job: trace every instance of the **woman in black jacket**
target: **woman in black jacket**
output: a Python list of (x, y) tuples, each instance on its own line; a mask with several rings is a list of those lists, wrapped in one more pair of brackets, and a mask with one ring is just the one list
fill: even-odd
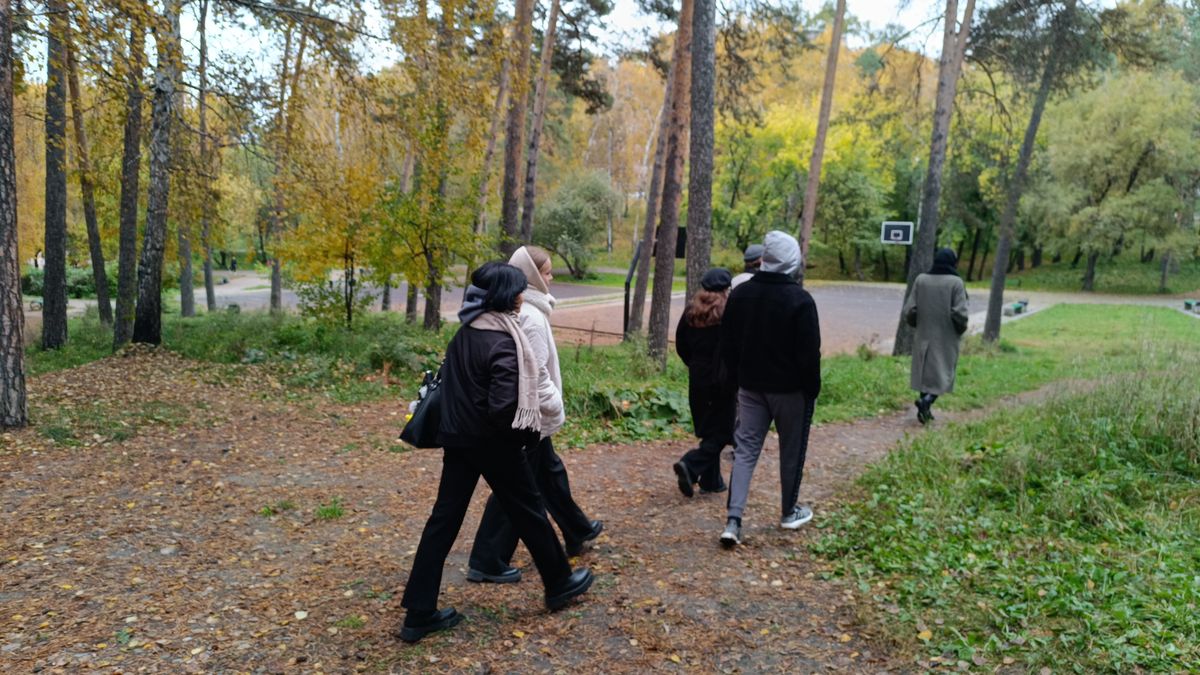
[(722, 492), (727, 489), (721, 473), (720, 454), (724, 447), (731, 444), (736, 414), (736, 390), (724, 375), (720, 358), (719, 341), (722, 319), (731, 284), (731, 274), (725, 269), (718, 268), (707, 271), (701, 281), (702, 289), (696, 293), (686, 307), (676, 330), (676, 351), (689, 370), (689, 401), (696, 436), (701, 440), (699, 446), (685, 454), (674, 466), (680, 491), (687, 497), (693, 497), (693, 485), (699, 483), (702, 492)]
[(524, 274), (511, 265), (495, 263), (477, 269), (459, 317), (463, 325), (448, 345), (442, 372), (442, 409), (438, 440), (444, 446), (443, 466), (437, 498), (423, 532), (401, 603), (408, 611), (398, 637), (407, 642), (416, 642), (429, 633), (456, 625), (462, 618), (453, 608), (436, 609), (444, 563), (461, 526), (480, 475), (486, 480), (518, 535), (530, 551), (545, 586), (545, 603), (551, 611), (562, 607), (591, 587), (592, 575), (586, 568), (572, 572), (547, 515), (522, 447), (539, 433), (540, 421), (537, 412), (537, 372), (530, 348), (516, 321), (526, 283)]

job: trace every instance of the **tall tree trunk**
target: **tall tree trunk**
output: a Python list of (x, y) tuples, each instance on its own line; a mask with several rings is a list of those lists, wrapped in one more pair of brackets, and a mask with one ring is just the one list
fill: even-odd
[[(931, 136), (930, 155), (920, 208), (919, 227), (908, 268), (905, 301), (911, 293), (917, 276), (930, 268), (937, 241), (938, 216), (943, 170), (957, 85), (971, 26), (975, 0), (968, 0), (960, 26), (957, 19), (957, 0), (947, 0), (942, 54), (940, 60), (935, 110)], [(914, 331), (903, 318), (899, 318), (893, 350), (894, 355), (911, 355)]]
[(530, 70), (533, 0), (516, 0), (515, 6), (512, 61), (513, 65), (512, 83), (506, 128), (501, 223), (502, 228), (500, 245), (502, 253), (507, 257), (517, 248), (520, 236), (519, 201), (519, 188), (521, 181), (521, 155), (526, 118), (527, 89)]
[[(181, 317), (195, 317), (195, 311), (194, 272), (193, 267), (190, 222), (183, 220), (176, 223), (177, 246), (177, 258), (179, 265), (180, 313)], [(184, 110), (182, 90), (176, 86), (174, 106), (175, 110), (180, 111)], [(174, 141), (173, 153), (182, 147), (177, 134)], [(201, 168), (202, 175), (205, 170)]]
[(1096, 265), (1100, 254), (1098, 250), (1088, 253), (1087, 260), (1087, 266), (1082, 281), (1082, 290), (1089, 292), (1094, 291), (1095, 275)]
[(475, 234), (483, 234), (487, 227), (486, 214), (491, 170), (497, 144), (500, 122), (503, 116), (504, 104), (510, 84), (511, 72), (511, 61), (505, 57), (500, 71), (498, 88), (488, 134), (480, 181), (478, 201), (475, 220)]
[(831, 40), (828, 50), (822, 95), (819, 111), (818, 123), (805, 191), (801, 221), (800, 242), (803, 263), (800, 267), (800, 280), (802, 284), (807, 260), (818, 196), (818, 190), (826, 137), (829, 125), (841, 39), (844, 26), (844, 17), (846, 9), (846, 0), (837, 0), (834, 21), (831, 34)]
[(159, 31), (157, 35), (158, 43), (151, 122), (149, 183), (147, 216), (144, 230), (143, 245), (138, 267), (138, 297), (132, 341), (141, 343), (161, 344), (161, 303), (164, 248), (166, 237), (170, 180), (171, 130), (179, 57), (179, 0), (167, 0), (164, 18), (169, 27), (169, 31)]
[[(1006, 283), (1006, 263), (1015, 235), (1015, 225), (1020, 198), (1023, 192), (1041, 119), (1056, 75), (1058, 50), (1063, 48), (1057, 40), (1051, 40), (1050, 51), (1045, 64), (1019, 154), (1017, 165), (1009, 186), (1005, 208), (1001, 217), (999, 239), (990, 287), (989, 298), (983, 333), (984, 342), (996, 343), (1000, 338), (1003, 295)], [(1064, 15), (1070, 17), (1074, 10), (1075, 0), (1069, 0)]]
[(208, 312), (217, 311), (214, 277), (211, 235), (211, 206), (212, 198), (211, 175), (213, 168), (207, 125), (207, 31), (206, 26), (209, 0), (200, 0), (199, 22), (199, 54), (198, 73), (199, 81), (198, 104), (199, 148), (202, 175), (201, 236), (204, 257), (203, 266), (206, 306)]
[(112, 307), (109, 295), (108, 280), (96, 214), (93, 173), (94, 168), (90, 160), (89, 146), (84, 125), (78, 73), (78, 65), (72, 49), (68, 45), (67, 49), (69, 94), (71, 101), (72, 119), (78, 159), (79, 178), (94, 284), (96, 288), (97, 303), (100, 321), (106, 325), (113, 325)]
[(966, 271), (966, 281), (972, 281), (972, 274), (975, 267), (983, 230), (982, 224), (977, 222), (974, 231), (970, 256)]
[(700, 287), (700, 280), (710, 266), (712, 239), (712, 187), (715, 101), (714, 97), (715, 75), (715, 0), (694, 0), (691, 62), (689, 174), (686, 255), (687, 277), (687, 297), (691, 297)]
[(441, 275), (436, 265), (432, 252), (428, 250), (425, 255), (428, 272), (427, 281), (425, 289), (425, 304), (423, 322), (423, 327), (428, 330), (437, 330), (441, 325), (441, 300), (442, 290)]
[[(297, 93), (302, 74), (309, 27), (303, 26), (300, 32), (294, 63), (289, 71), (291, 31), (286, 36), (280, 74), (280, 95), (277, 113), (277, 128), (282, 129), (282, 138), (277, 140), (275, 159), (276, 178), (274, 187), (275, 207), (272, 218), (272, 237), (277, 240), (281, 236), (285, 220), (285, 206), (282, 185), (278, 175), (289, 163), (292, 142), (294, 119), (298, 108)], [(282, 284), (281, 261), (276, 250), (272, 252), (270, 263), (271, 267), (270, 286), (270, 311), (275, 314), (282, 313)]]
[(983, 240), (984, 246), (982, 256), (979, 262), (979, 267), (977, 272), (975, 278), (981, 280), (983, 276), (987, 259), (990, 252), (991, 238), (992, 233), (989, 228), (983, 236)]
[(1167, 293), (1169, 289), (1167, 285), (1172, 255), (1170, 251), (1166, 251), (1161, 257), (1161, 267), (1159, 293)]
[(28, 422), (24, 356), (24, 317), (20, 287), (20, 254), (18, 248), (16, 171), (14, 140), (13, 69), (12, 30), (13, 8), (9, 0), (0, 0), (0, 427), (7, 428), (24, 426)]
[(532, 108), (533, 112), (526, 161), (526, 169), (524, 179), (523, 208), (521, 215), (521, 238), (526, 244), (531, 242), (536, 191), (536, 183), (539, 155), (547, 101), (551, 63), (555, 46), (557, 24), (560, 11), (560, 0), (551, 0), (551, 6), (543, 41), (541, 59), (538, 76), (535, 86)]
[(1043, 247), (1039, 245), (1033, 248), (1031, 259), (1031, 268), (1036, 269), (1042, 265), (1043, 253)]
[(638, 263), (626, 339), (642, 331), (643, 316), (649, 281), (650, 262), (656, 238), (656, 222), (658, 217), (670, 119), (669, 112), (671, 104), (677, 67), (672, 63), (664, 89), (664, 101), (657, 118), (654, 162), (648, 177), (645, 220), (641, 240), (641, 252)]
[(389, 279), (384, 281), (381, 297), (381, 312), (389, 312), (391, 309), (391, 293), (392, 289), (391, 280)]
[(131, 340), (135, 315), (137, 284), (136, 272), (138, 216), (143, 106), (142, 78), (145, 58), (144, 49), (145, 30), (138, 15), (130, 14), (130, 46), (126, 87), (126, 113), (124, 128), (120, 202), (118, 265), (118, 282), (114, 331), (114, 351)]
[(49, 15), (49, 28), (47, 42), (47, 80), (45, 96), (45, 222), (44, 245), (45, 254), (42, 345), (43, 349), (58, 349), (66, 344), (67, 334), (66, 249), (67, 244), (66, 221), (66, 175), (65, 170), (67, 66), (66, 41), (69, 27), (67, 9), (64, 0), (49, 0), (47, 4)]
[(417, 285), (410, 279), (405, 281), (407, 286), (406, 293), (406, 300), (405, 319), (406, 323), (413, 324), (416, 322), (418, 307), (418, 294)]
[(680, 204), (682, 200), (682, 182), (688, 141), (690, 104), (692, 23), (694, 8), (693, 0), (683, 0), (675, 40), (676, 75), (672, 97), (671, 120), (663, 180), (662, 199), (648, 337), (648, 353), (662, 368), (666, 365), (671, 299)]

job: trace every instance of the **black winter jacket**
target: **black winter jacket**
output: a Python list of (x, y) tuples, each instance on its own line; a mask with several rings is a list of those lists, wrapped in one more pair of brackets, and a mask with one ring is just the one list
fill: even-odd
[(447, 345), (446, 357), (442, 370), (442, 408), (438, 442), (445, 447), (470, 447), (494, 445), (498, 443), (522, 445), (527, 441), (527, 432), (511, 429), (518, 405), (518, 373), (516, 345), (512, 337), (506, 333), (463, 326)]
[(815, 398), (820, 394), (821, 379), (820, 331), (817, 310), (813, 298), (788, 275), (771, 272), (757, 272), (753, 278), (734, 289), (728, 301), (722, 322), (721, 348), (724, 365), (739, 387), (760, 393), (789, 393), (802, 391), (810, 398)]
[(719, 345), (721, 329), (720, 324), (706, 327), (694, 327), (688, 324), (688, 318), (686, 310), (677, 325), (675, 340), (676, 351), (682, 361), (689, 368), (689, 380), (694, 385), (717, 385), (724, 379), (720, 359)]

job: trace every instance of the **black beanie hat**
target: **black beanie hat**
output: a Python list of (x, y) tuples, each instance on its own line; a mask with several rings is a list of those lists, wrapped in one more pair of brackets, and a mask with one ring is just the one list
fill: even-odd
[(701, 280), (701, 285), (704, 290), (715, 292), (723, 291), (730, 288), (732, 280), (731, 272), (723, 268), (714, 268), (707, 271), (703, 276)]

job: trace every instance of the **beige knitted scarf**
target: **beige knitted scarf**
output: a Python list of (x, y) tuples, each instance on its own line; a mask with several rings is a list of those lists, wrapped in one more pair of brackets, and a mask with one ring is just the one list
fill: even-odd
[(505, 313), (487, 311), (470, 323), (472, 328), (508, 333), (515, 340), (519, 375), (518, 388), (518, 407), (511, 428), (540, 432), (541, 428), (538, 392), (539, 370), (529, 340), (520, 326), (515, 312)]

